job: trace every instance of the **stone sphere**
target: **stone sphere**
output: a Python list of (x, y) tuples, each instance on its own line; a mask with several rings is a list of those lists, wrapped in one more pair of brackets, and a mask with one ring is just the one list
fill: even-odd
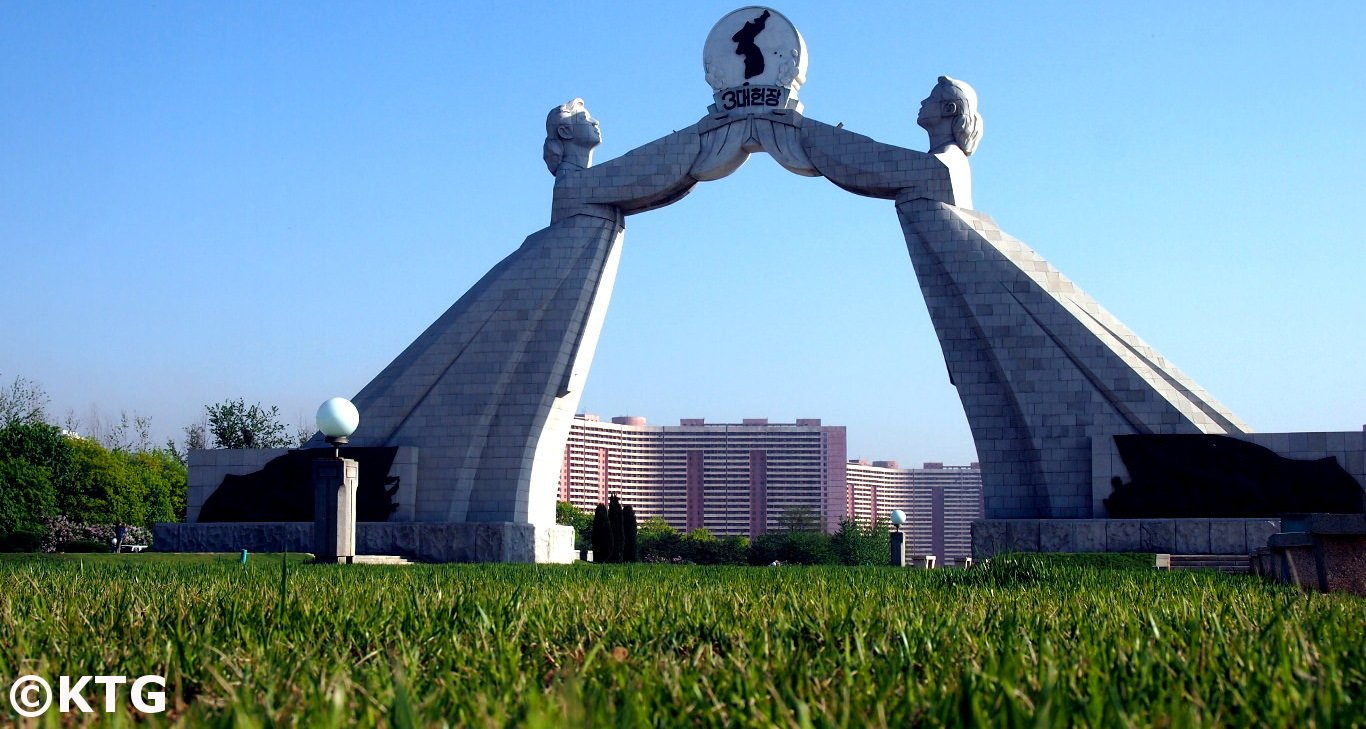
[(322, 404), (317, 411), (316, 422), (319, 429), (325, 436), (334, 437), (343, 437), (350, 436), (358, 428), (360, 417), (357, 409), (349, 400), (339, 397), (333, 397)]

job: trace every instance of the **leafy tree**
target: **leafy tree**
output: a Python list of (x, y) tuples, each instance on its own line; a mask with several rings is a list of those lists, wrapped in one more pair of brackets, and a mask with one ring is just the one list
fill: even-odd
[(853, 566), (862, 565), (884, 565), (888, 563), (890, 551), (889, 523), (884, 519), (877, 519), (868, 524), (862, 524), (852, 518), (846, 518), (841, 523), (840, 530), (829, 539), (831, 548), (840, 563)]
[(612, 536), (612, 550), (608, 561), (615, 563), (621, 563), (624, 559), (625, 536), (624, 517), (622, 506), (617, 496), (612, 494), (609, 501), (608, 513), (609, 517), (609, 526)]
[(0, 458), (14, 458), (46, 471), (49, 482), (56, 488), (61, 488), (66, 481), (72, 455), (70, 441), (57, 427), (39, 422), (22, 422), (0, 428)]
[(268, 410), (258, 404), (247, 406), (242, 398), (206, 406), (208, 430), (214, 448), (289, 448), (299, 445), (280, 420), (278, 407), (272, 405)]
[(122, 454), (110, 452), (91, 439), (71, 439), (72, 455), (71, 467), (67, 481), (58, 491), (58, 505), (61, 513), (76, 522), (118, 524), (146, 524), (148, 513), (147, 486)]
[(204, 449), (208, 447), (207, 436), (208, 420), (207, 415), (202, 415), (198, 421), (182, 428), (184, 434), (183, 447), (177, 444), (174, 438), (167, 438), (165, 449), (183, 465), (188, 465), (188, 455), (191, 450)]
[(593, 515), (583, 511), (569, 502), (557, 501), (556, 508), (556, 524), (571, 526), (575, 529), (575, 549), (589, 549), (591, 544), (589, 537), (593, 526)]
[(17, 375), (8, 389), (0, 389), (0, 428), (5, 428), (17, 424), (40, 424), (46, 421), (45, 411), (49, 398), (38, 384)]
[(54, 515), (56, 510), (56, 490), (51, 481), (48, 469), (29, 463), (21, 458), (0, 458), (0, 545), (29, 551), (36, 550), (46, 532), (44, 520)]
[(131, 419), (126, 411), (122, 411), (118, 424), (91, 434), (107, 449), (112, 451), (133, 453), (153, 450), (151, 442), (151, 430), (152, 422), (150, 417), (134, 415)]
[(811, 509), (799, 507), (786, 509), (779, 517), (776, 531), (782, 533), (823, 533), (819, 516)]
[(639, 526), (637, 537), (637, 551), (640, 559), (649, 562), (666, 562), (683, 555), (680, 547), (681, 535), (661, 517), (655, 515)]
[(165, 450), (150, 450), (124, 456), (135, 475), (142, 482), (146, 503), (146, 526), (158, 522), (175, 522), (184, 520), (187, 500), (187, 468), (172, 452)]
[(605, 505), (598, 504), (595, 510), (592, 527), (591, 536), (595, 562), (609, 562), (614, 548), (612, 530), (610, 524), (608, 509)]
[(637, 518), (633, 506), (627, 504), (623, 510), (624, 539), (623, 562), (639, 562), (638, 545), (638, 527)]

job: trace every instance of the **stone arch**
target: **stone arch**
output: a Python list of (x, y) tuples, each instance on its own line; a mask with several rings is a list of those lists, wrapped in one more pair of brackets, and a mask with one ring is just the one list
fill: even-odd
[(804, 117), (796, 107), (714, 112), (693, 125), (598, 166), (562, 166), (556, 176), (551, 222), (494, 267), (353, 399), (364, 416), (351, 442), (363, 446), (408, 446), (419, 450), (415, 518), (419, 522), (525, 525), (534, 531), (536, 561), (549, 561), (555, 494), (563, 449), (594, 354), (615, 278), (627, 216), (672, 204), (699, 182), (723, 178), (761, 150), (798, 175), (821, 176), (855, 194), (892, 200), (950, 373), (964, 406), (981, 463), (988, 518), (1091, 517), (1091, 439), (1129, 433), (1242, 433), (1245, 426), (1028, 247), (1003, 233), (988, 216), (972, 210), (967, 158), (957, 146), (926, 153), (895, 147)]

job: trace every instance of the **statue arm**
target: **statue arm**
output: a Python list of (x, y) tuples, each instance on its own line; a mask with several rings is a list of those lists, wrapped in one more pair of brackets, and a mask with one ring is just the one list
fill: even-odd
[(616, 207), (624, 214), (632, 214), (668, 205), (685, 196), (698, 181), (689, 173), (701, 149), (697, 127), (693, 125), (637, 148), (617, 158), (589, 168), (578, 185), (582, 202)]
[(954, 204), (954, 196), (948, 167), (935, 155), (885, 144), (862, 135), (806, 118), (801, 127), (802, 144), (808, 158), (819, 173), (841, 188), (860, 195), (885, 199), (929, 198)]

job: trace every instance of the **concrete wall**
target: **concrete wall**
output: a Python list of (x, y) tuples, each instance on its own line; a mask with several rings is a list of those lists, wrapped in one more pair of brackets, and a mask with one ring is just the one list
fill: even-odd
[(982, 560), (1004, 552), (1053, 552), (1076, 553), (1113, 552), (1145, 552), (1179, 554), (1216, 554), (1245, 555), (1257, 548), (1266, 546), (1268, 538), (1280, 529), (1280, 519), (1021, 519), (999, 520), (983, 519), (973, 523), (973, 558)]

